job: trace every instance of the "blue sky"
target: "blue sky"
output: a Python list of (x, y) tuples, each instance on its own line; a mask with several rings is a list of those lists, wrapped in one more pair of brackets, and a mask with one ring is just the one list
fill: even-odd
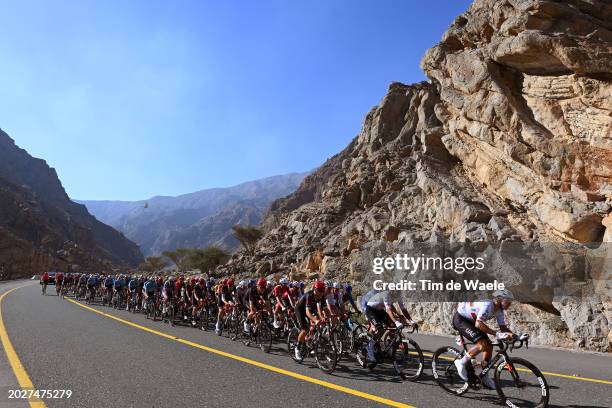
[(104, 1), (41, 1), (0, 1), (2, 13), (2, 35), (0, 39), (0, 127), (33, 156), (44, 158), (57, 172), (71, 198), (141, 200), (154, 195), (176, 195), (210, 187), (227, 186), (272, 175), (313, 169), (346, 146), (359, 131), (363, 117), (383, 97), (390, 81), (410, 83), (426, 79), (418, 65), (425, 50), (436, 43), (456, 16), (468, 8), (470, 0), (442, 0), (352, 0)]

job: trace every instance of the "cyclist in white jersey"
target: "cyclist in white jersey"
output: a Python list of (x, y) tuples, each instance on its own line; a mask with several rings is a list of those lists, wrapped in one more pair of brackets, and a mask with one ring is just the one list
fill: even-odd
[[(501, 290), (493, 293), (493, 300), (474, 302), (463, 302), (459, 304), (453, 318), (453, 327), (467, 339), (475, 344), (462, 359), (456, 359), (455, 365), (461, 378), (467, 381), (468, 375), (465, 364), (482, 352), (483, 354), (483, 362), (482, 366), (486, 367), (492, 355), (493, 347), (487, 335), (494, 335), (500, 339), (507, 338), (511, 339), (514, 335), (507, 326), (504, 315), (504, 310), (509, 308), (514, 298), (511, 292), (507, 290)], [(496, 320), (500, 330), (496, 331), (490, 328), (485, 322), (493, 318)], [(484, 385), (491, 389), (495, 389), (495, 385), (490, 377), (486, 376), (483, 380)]]
[[(375, 361), (374, 352), (374, 346), (384, 332), (386, 326), (390, 326), (394, 324), (399, 329), (403, 329), (404, 323), (412, 325), (416, 323), (412, 321), (400, 294), (396, 291), (380, 291), (374, 292), (370, 291), (362, 302), (365, 306), (365, 315), (367, 320), (371, 323), (370, 327), (370, 331), (372, 338), (368, 344), (368, 355), (367, 359), (371, 361)], [(399, 306), (401, 313), (393, 306), (396, 302)]]

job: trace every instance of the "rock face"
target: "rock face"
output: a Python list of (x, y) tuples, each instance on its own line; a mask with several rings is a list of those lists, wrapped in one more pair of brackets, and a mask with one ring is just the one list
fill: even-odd
[(88, 213), (84, 206), (71, 201), (65, 192), (54, 170), (42, 160), (31, 157), (26, 151), (18, 148), (7, 134), (0, 130), (0, 273), (3, 279), (30, 276), (47, 269), (97, 271), (112, 267), (133, 267), (142, 261), (142, 256), (137, 246), (112, 228), (98, 221)]
[(239, 243), (232, 237), (231, 226), (238, 224), (257, 225), (268, 207), (275, 200), (294, 192), (307, 173), (293, 173), (251, 181), (227, 188), (214, 188), (174, 197), (154, 197), (148, 200), (130, 202), (120, 201), (78, 201), (86, 206), (94, 216), (122, 232), (130, 239), (137, 243), (146, 256), (160, 254), (165, 250), (171, 250), (182, 247), (202, 247), (215, 245), (230, 249), (236, 248)]
[[(476, 0), (467, 12), (455, 20), (438, 45), (428, 51), (420, 64), (431, 81), (413, 85), (393, 83), (381, 103), (366, 115), (360, 134), (343, 150), (306, 178), (295, 193), (272, 204), (263, 222), (267, 232), (253, 258), (239, 253), (222, 269), (223, 273), (263, 270), (273, 274), (289, 273), (302, 277), (339, 277), (360, 281), (362, 272), (351, 261), (351, 253), (368, 250), (368, 244), (383, 242), (436, 242), (444, 239), (457, 242), (554, 242), (599, 243), (610, 240), (610, 213), (612, 203), (612, 6), (608, 1)], [(589, 302), (556, 304), (547, 310), (526, 305), (516, 306), (512, 318), (518, 326), (535, 334), (539, 343), (604, 350), (610, 349), (610, 288), (604, 284)], [(426, 321), (429, 331), (449, 333), (452, 304), (415, 304), (415, 314)]]

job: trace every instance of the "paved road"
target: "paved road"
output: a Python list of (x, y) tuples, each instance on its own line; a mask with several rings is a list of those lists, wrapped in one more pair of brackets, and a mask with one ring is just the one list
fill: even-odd
[[(355, 394), (355, 391), (397, 402), (419, 407), (496, 407), (496, 395), (493, 391), (470, 392), (463, 399), (447, 394), (434, 383), (429, 367), (419, 383), (399, 382), (389, 369), (378, 368), (371, 373), (356, 366), (353, 361), (343, 361), (333, 375), (325, 375), (316, 368), (313, 361), (298, 365), (279, 347), (268, 354), (223, 337), (186, 327), (175, 327), (146, 320), (144, 316), (102, 307), (94, 308), (140, 326), (168, 334), (168, 338), (110, 318), (53, 296), (41, 296), (39, 285), (24, 281), (0, 284), (0, 294), (13, 287), (28, 284), (7, 295), (2, 302), (2, 316), (9, 337), (20, 360), (37, 389), (70, 389), (73, 393), (69, 400), (44, 400), (48, 407), (165, 407), (169, 406), (244, 407), (284, 407), (288, 406), (365, 407), (384, 405)], [(611, 381), (612, 357), (607, 355), (579, 353), (538, 348), (517, 351), (518, 355), (533, 362), (543, 371)], [(612, 407), (612, 384), (592, 382), (547, 375), (551, 390), (551, 406), (577, 407)], [(0, 386), (4, 394), (18, 384), (4, 354), (0, 359)], [(290, 376), (196, 347), (188, 342), (222, 351), (274, 367), (291, 371)], [(436, 336), (418, 335), (416, 339), (428, 352), (448, 343), (453, 339)], [(19, 406), (8, 402), (5, 395), (0, 397), (0, 406)], [(332, 388), (314, 383), (319, 380), (333, 384)]]

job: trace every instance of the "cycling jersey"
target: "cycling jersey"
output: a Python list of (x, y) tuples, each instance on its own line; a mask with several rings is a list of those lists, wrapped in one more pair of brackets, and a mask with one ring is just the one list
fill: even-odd
[(87, 280), (87, 276), (83, 275), (79, 278), (79, 284), (83, 285), (86, 284)]
[(495, 313), (493, 301), (470, 302), (463, 302), (458, 304), (457, 312), (463, 317), (475, 323), (478, 320), (485, 322), (495, 317), (499, 325), (501, 326), (506, 324), (503, 310), (501, 308)]
[(114, 285), (115, 289), (120, 289), (124, 287), (125, 285), (125, 280), (123, 279), (119, 279), (114, 281)]
[(111, 277), (107, 277), (104, 282), (104, 286), (107, 288), (110, 288), (114, 286), (114, 279)]
[(135, 279), (131, 279), (128, 283), (128, 288), (131, 290), (135, 290), (137, 288), (138, 284), (137, 280)]
[(200, 301), (205, 299), (206, 291), (205, 286), (200, 286), (202, 285), (198, 284), (194, 287), (194, 296)]
[(157, 290), (157, 285), (153, 280), (149, 280), (144, 283), (144, 290), (149, 293), (154, 292)]
[(391, 306), (395, 303), (398, 303), (402, 309), (405, 309), (405, 305), (402, 299), (400, 294), (395, 291), (382, 291), (372, 295), (366, 302), (366, 306), (378, 310), (383, 310), (387, 307)]
[(261, 293), (258, 291), (257, 287), (250, 287), (246, 292), (244, 296), (244, 304), (249, 308), (252, 302), (257, 309), (261, 308), (261, 303), (264, 302), (267, 298), (268, 293), (265, 291)]
[(273, 292), (274, 297), (287, 298), (289, 297), (289, 287), (285, 285), (278, 285), (274, 287)]
[(96, 286), (97, 284), (97, 278), (92, 276), (87, 281), (87, 285), (90, 286)]
[(234, 300), (234, 295), (233, 295), (235, 288), (224, 285), (221, 292), (221, 302), (233, 302)]
[(295, 307), (296, 311), (298, 310), (306, 312), (305, 311), (307, 307), (313, 315), (318, 313), (317, 307), (317, 303), (320, 307), (324, 307), (325, 305), (324, 303), (325, 299), (324, 297), (319, 300), (316, 297), (314, 291), (310, 290), (305, 293), (298, 301)]
[(172, 282), (168, 281), (166, 281), (163, 285), (163, 294), (166, 296), (173, 296), (174, 294), (175, 286)]
[(366, 311), (365, 310), (367, 305), (367, 303), (370, 299), (372, 297), (376, 294), (380, 292), (379, 291), (375, 289), (372, 289), (363, 296), (362, 296), (361, 300), (361, 304), (362, 310)]

